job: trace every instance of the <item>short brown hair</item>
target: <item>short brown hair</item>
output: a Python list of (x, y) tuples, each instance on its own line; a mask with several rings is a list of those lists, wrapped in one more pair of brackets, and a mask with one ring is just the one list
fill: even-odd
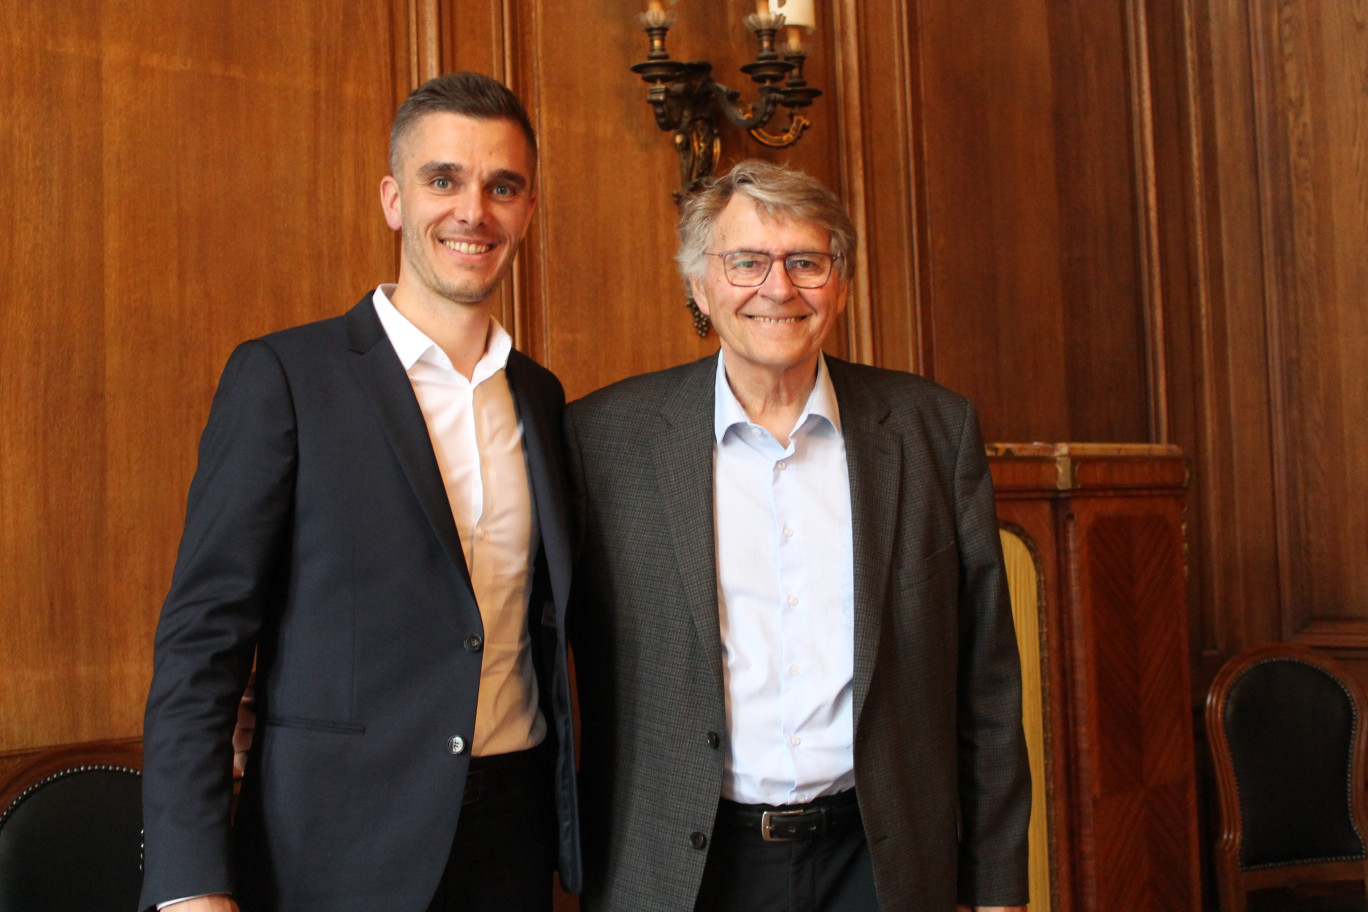
[(410, 93), (396, 112), (390, 135), (389, 166), (391, 174), (397, 177), (399, 148), (404, 138), (418, 120), (431, 113), (452, 113), (483, 120), (509, 120), (521, 128), (529, 146), (534, 168), (537, 156), (536, 134), (524, 107), (515, 94), (497, 80), (480, 73), (462, 71), (442, 75), (429, 80)]
[(705, 256), (712, 241), (715, 222), (735, 195), (743, 195), (754, 201), (760, 212), (768, 217), (794, 219), (816, 225), (829, 231), (831, 254), (842, 257), (837, 262), (838, 274), (845, 281), (851, 274), (858, 241), (854, 226), (839, 198), (817, 179), (800, 170), (755, 159), (740, 161), (727, 174), (707, 180), (701, 186), (685, 195), (680, 204), (679, 236), (680, 240), (676, 261), (686, 282), (701, 279), (706, 270)]

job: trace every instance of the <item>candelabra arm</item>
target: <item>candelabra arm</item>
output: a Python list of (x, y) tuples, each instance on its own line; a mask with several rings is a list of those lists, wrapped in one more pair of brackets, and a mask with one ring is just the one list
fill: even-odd
[(785, 148), (796, 143), (811, 123), (803, 114), (791, 111), (787, 130), (781, 134), (770, 133), (761, 128), (753, 128), (749, 130), (750, 135), (763, 144), (772, 148)]
[(719, 83), (709, 82), (706, 88), (711, 92), (717, 107), (732, 124), (741, 129), (749, 131), (762, 128), (771, 120), (782, 100), (782, 90), (768, 85), (761, 86), (758, 99), (754, 105), (741, 101), (739, 90), (731, 89)]

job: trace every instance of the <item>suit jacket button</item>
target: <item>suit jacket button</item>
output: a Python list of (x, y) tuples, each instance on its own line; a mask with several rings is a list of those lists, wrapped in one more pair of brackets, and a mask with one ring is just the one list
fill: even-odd
[(715, 749), (719, 748), (720, 740), (719, 735), (715, 732), (709, 732), (706, 739), (709, 747)]
[(453, 755), (460, 755), (465, 751), (466, 743), (461, 736), (452, 736), (448, 742), (448, 748)]
[(704, 849), (707, 844), (707, 839), (706, 835), (700, 832), (693, 832), (690, 837), (690, 842), (693, 848), (700, 850)]
[(465, 639), (464, 644), (465, 648), (471, 652), (477, 652), (481, 651), (483, 644), (483, 638), (478, 634), (471, 634)]

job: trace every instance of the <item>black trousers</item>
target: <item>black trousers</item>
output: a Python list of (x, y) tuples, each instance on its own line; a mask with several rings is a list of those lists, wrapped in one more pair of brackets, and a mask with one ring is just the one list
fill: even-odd
[(447, 866), (427, 912), (551, 912), (553, 905), (553, 877), (557, 855), (557, 820), (554, 795), (552, 753), (545, 744), (527, 751), (472, 759), (464, 802)]
[(728, 802), (723, 802), (712, 838), (695, 912), (878, 912), (870, 854), (863, 829), (856, 814), (854, 821), (813, 839), (784, 842), (766, 842), (759, 832), (728, 825)]

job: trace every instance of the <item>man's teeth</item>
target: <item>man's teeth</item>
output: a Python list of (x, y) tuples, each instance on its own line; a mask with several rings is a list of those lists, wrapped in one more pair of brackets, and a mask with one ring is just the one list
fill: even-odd
[(758, 322), (773, 323), (796, 323), (804, 318), (800, 316), (781, 318), (774, 318), (754, 315), (749, 318)]
[(478, 254), (487, 252), (493, 249), (493, 244), (481, 244), (459, 241), (445, 240), (441, 242), (448, 248), (459, 253), (466, 254)]

